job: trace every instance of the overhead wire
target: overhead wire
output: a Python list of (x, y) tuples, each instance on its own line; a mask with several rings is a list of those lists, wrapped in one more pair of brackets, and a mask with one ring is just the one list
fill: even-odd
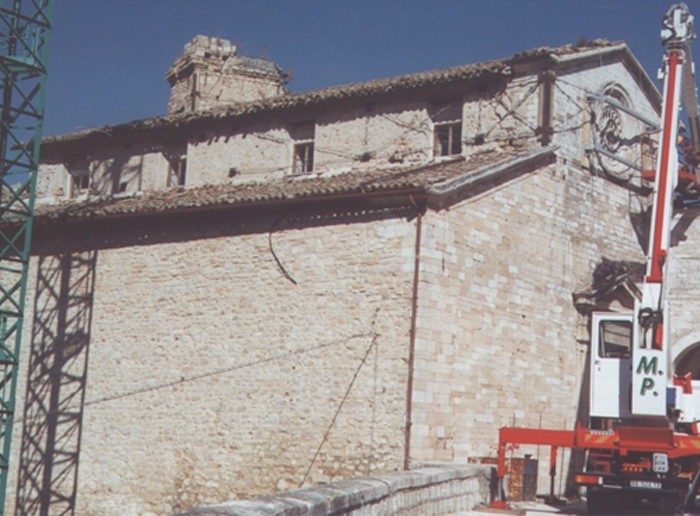
[(292, 350), (285, 352), (235, 365), (213, 369), (197, 374), (148, 386), (140, 387), (119, 393), (110, 394), (73, 405), (63, 406), (53, 411), (43, 411), (40, 415), (18, 418), (14, 422), (24, 422), (44, 418), (48, 415), (62, 413), (68, 410), (74, 410), (83, 407), (92, 406), (127, 398), (150, 392), (171, 388), (176, 386), (222, 375), (249, 368), (269, 364), (276, 361), (288, 359), (321, 350), (344, 345), (353, 340), (371, 337), (374, 338), (375, 334), (373, 330), (354, 334), (342, 339), (338, 339), (313, 346)]
[(299, 484), (300, 488), (305, 483), (324, 445), (327, 441), (330, 434), (345, 403), (348, 398), (351, 391), (359, 374), (366, 362), (377, 341), (378, 335), (374, 330), (376, 319), (379, 309), (376, 309), (372, 321), (372, 333), (373, 337), (353, 375), (347, 387), (343, 396), (340, 401), (322, 438)]
[[(537, 90), (540, 83), (536, 80), (532, 80), (530, 87), (516, 99), (512, 99), (508, 93), (504, 91), (497, 99), (498, 103), (506, 112), (499, 116), (499, 120), (482, 132), (491, 142), (507, 141), (531, 138), (535, 139), (537, 127), (522, 117), (517, 111)], [(367, 154), (371, 155), (384, 151), (403, 139), (412, 132), (430, 135), (431, 127), (427, 120), (416, 123), (401, 120), (385, 113), (377, 115), (405, 130), (400, 134), (361, 153), (350, 153), (341, 149), (328, 146), (319, 146), (314, 141), (314, 152), (320, 155), (324, 154), (334, 156), (341, 159), (322, 161), (323, 166), (332, 166), (336, 167), (351, 166), (362, 161), (360, 157)], [(511, 117), (527, 127), (529, 131), (502, 136), (488, 137), (507, 119)], [(286, 164), (281, 166), (253, 167), (238, 170), (239, 173), (247, 175), (259, 175), (286, 172), (289, 168)], [(296, 140), (290, 137), (280, 137), (262, 134), (252, 134), (253, 137), (284, 145), (294, 144)], [(430, 153), (433, 149), (433, 144), (422, 147), (411, 146), (411, 154), (421, 154)], [(574, 131), (585, 124), (555, 129), (554, 132)], [(482, 123), (481, 103), (479, 100), (478, 117), (478, 126)], [(581, 106), (578, 112), (569, 115), (567, 119), (575, 116), (585, 109)], [(469, 139), (463, 139), (463, 144), (470, 145)], [(510, 104), (506, 103), (503, 97), (507, 98)], [(529, 85), (528, 81), (523, 86)]]

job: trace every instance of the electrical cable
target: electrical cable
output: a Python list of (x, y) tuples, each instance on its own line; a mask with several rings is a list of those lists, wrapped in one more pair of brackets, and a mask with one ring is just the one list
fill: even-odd
[(329, 425), (324, 433), (323, 437), (317, 448), (311, 461), (307, 468), (299, 485), (301, 488), (307, 479), (310, 472), (318, 457), (323, 446), (326, 442), (330, 433), (333, 428), (340, 413), (361, 370), (365, 363), (377, 340), (378, 336), (374, 331), (376, 319), (379, 309), (376, 309), (373, 317), (372, 324), (372, 339), (360, 363), (356, 369), (350, 382), (333, 416)]
[(283, 360), (313, 352), (338, 346), (344, 345), (353, 340), (375, 336), (374, 332), (365, 332), (351, 335), (345, 338), (332, 341), (306, 348), (298, 349), (264, 358), (253, 360), (240, 364), (216, 369), (175, 380), (168, 381), (154, 385), (142, 387), (120, 393), (108, 395), (90, 400), (80, 404), (63, 407), (55, 411), (43, 411), (41, 415), (25, 417), (20, 419), (16, 419), (15, 422), (25, 422), (44, 418), (48, 415), (63, 413), (68, 410), (95, 405), (127, 398), (141, 394), (160, 390), (192, 382), (225, 374), (244, 369), (268, 364), (279, 360)]
[(280, 260), (274, 249), (272, 239), (272, 235), (275, 230), (280, 222), (286, 218), (287, 214), (285, 213), (273, 222), (268, 232), (268, 247), (271, 254), (283, 276), (293, 284), (296, 286), (298, 283), (289, 273)]

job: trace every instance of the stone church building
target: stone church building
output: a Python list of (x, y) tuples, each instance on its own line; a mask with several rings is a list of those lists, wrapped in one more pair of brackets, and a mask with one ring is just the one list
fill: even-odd
[[(505, 59), (294, 94), (286, 93), (287, 76), (273, 63), (240, 55), (227, 40), (196, 36), (165, 75), (171, 86), (168, 115), (48, 138), (43, 143), (19, 396), (13, 448), (10, 504), (20, 504), (28, 512), (72, 510), (79, 514), (165, 513), (322, 482), (443, 462), (461, 463), (495, 456), (498, 427), (509, 424), (569, 429), (585, 417), (588, 316), (593, 309), (629, 307), (632, 272), (643, 259), (644, 225), (650, 190), (630, 162), (647, 169), (653, 159), (653, 129), (616, 104), (658, 121), (660, 94), (625, 44), (600, 41), (527, 51)], [(674, 327), (678, 359), (700, 339), (687, 320)], [(693, 295), (679, 288), (676, 298)]]

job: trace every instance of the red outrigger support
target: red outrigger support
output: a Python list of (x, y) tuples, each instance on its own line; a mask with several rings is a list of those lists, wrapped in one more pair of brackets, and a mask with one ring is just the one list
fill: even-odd
[[(700, 436), (672, 432), (671, 428), (622, 426), (610, 431), (585, 429), (580, 423), (575, 430), (558, 430), (503, 427), (499, 429), (499, 438), (497, 472), (499, 500), (493, 500), (489, 506), (497, 508), (508, 508), (503, 487), (503, 481), (506, 475), (506, 452), (508, 444), (519, 444), (542, 445), (550, 447), (550, 497), (554, 498), (554, 479), (556, 475), (556, 463), (558, 447), (583, 450), (600, 450), (615, 451), (624, 456), (631, 451), (664, 452), (671, 458), (687, 457), (700, 455)], [(575, 475), (574, 479), (577, 484), (585, 484), (598, 483), (598, 478), (595, 474), (581, 473)]]

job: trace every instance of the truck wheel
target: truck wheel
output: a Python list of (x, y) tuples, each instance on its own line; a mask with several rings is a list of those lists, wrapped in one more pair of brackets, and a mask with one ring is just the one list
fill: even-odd
[(587, 488), (587, 513), (592, 515), (613, 514), (620, 514), (623, 504), (619, 493), (615, 492), (612, 493), (600, 488)]
[(587, 514), (603, 514), (602, 510), (604, 505), (603, 501), (604, 497), (603, 493), (598, 489), (588, 487), (587, 492)]

